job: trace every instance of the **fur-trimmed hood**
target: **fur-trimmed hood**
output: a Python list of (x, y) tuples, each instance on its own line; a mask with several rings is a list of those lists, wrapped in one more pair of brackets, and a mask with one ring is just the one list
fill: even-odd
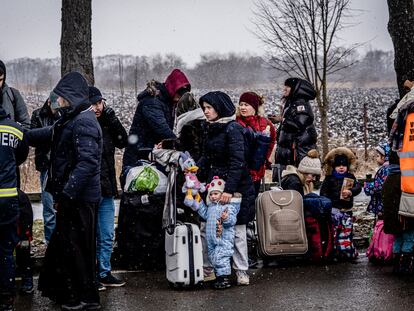
[(332, 174), (334, 158), (338, 155), (345, 155), (348, 159), (349, 166), (348, 171), (349, 173), (353, 173), (355, 171), (356, 167), (357, 158), (353, 151), (348, 148), (344, 147), (337, 147), (328, 152), (324, 160), (323, 166), (326, 175), (330, 175)]

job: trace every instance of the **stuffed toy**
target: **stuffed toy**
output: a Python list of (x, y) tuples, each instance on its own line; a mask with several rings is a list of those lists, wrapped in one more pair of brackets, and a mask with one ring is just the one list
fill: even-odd
[(200, 194), (206, 190), (205, 183), (201, 183), (198, 179), (196, 175), (198, 168), (190, 154), (186, 151), (187, 152), (181, 154), (179, 161), (180, 166), (185, 175), (185, 182), (182, 188), (182, 193), (186, 193), (185, 200), (186, 201), (190, 202), (195, 200), (198, 204), (201, 200)]

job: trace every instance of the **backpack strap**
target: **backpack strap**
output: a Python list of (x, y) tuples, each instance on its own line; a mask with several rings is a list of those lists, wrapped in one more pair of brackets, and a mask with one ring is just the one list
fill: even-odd
[(9, 87), (6, 92), (7, 92), (7, 94), (9, 98), (12, 103), (14, 109), (15, 111), (16, 105), (16, 100), (14, 94), (14, 93), (11, 87)]

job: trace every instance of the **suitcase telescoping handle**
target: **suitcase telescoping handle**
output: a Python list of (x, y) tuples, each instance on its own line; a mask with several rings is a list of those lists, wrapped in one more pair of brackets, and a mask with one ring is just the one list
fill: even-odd
[(173, 234), (174, 231), (176, 226), (176, 181), (177, 169), (176, 165), (170, 165), (170, 171), (168, 176), (167, 185), (167, 189), (164, 207), (164, 211), (167, 210), (168, 212), (168, 219), (166, 229), (169, 234)]

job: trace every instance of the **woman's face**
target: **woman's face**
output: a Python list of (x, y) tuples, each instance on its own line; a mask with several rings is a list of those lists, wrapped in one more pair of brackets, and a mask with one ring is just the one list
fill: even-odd
[(203, 111), (205, 116), (208, 121), (213, 121), (217, 119), (218, 117), (218, 115), (216, 111), (211, 105), (206, 102), (203, 102), (202, 107), (203, 105)]
[(306, 173), (304, 174), (303, 174), (305, 179), (305, 183), (309, 185), (311, 183), (316, 180), (316, 175), (310, 173)]
[(249, 104), (245, 102), (240, 102), (239, 106), (240, 112), (240, 114), (244, 117), (252, 116), (256, 114), (256, 112), (254, 108)]
[(283, 92), (283, 97), (288, 97), (291, 91), (291, 88), (288, 86), (284, 85)]

